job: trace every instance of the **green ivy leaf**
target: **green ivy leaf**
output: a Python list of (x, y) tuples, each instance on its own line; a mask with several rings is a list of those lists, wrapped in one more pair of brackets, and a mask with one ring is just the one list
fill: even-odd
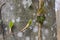
[(37, 16), (37, 22), (41, 23), (42, 25), (45, 19), (45, 16)]
[(21, 31), (23, 31), (27, 29), (29, 29), (29, 28), (32, 23), (32, 19), (30, 19), (27, 24)]
[(12, 28), (14, 24), (11, 20), (9, 23), (9, 28)]
[(41, 6), (37, 11), (37, 12), (39, 15), (45, 12), (44, 3), (45, 2), (41, 2)]
[(30, 19), (27, 24), (29, 24), (29, 27), (32, 23), (32, 20)]

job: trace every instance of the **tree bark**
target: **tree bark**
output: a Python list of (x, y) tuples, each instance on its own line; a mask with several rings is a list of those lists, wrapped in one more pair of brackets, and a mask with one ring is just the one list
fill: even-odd
[(59, 9), (56, 13), (56, 17), (57, 29), (57, 40), (60, 40), (60, 11)]

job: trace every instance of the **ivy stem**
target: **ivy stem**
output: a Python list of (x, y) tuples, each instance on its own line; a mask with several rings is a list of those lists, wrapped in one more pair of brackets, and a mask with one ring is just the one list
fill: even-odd
[(11, 28), (9, 28), (9, 33), (11, 33)]
[[(42, 27), (41, 23), (38, 23), (38, 40), (42, 40), (41, 37), (41, 31)], [(38, 11), (41, 7), (41, 3), (42, 5), (43, 0), (39, 0), (39, 4), (38, 2), (39, 6), (38, 4)], [(40, 16), (41, 13), (37, 12), (37, 16)], [(38, 19), (37, 18), (37, 20), (38, 20)]]

